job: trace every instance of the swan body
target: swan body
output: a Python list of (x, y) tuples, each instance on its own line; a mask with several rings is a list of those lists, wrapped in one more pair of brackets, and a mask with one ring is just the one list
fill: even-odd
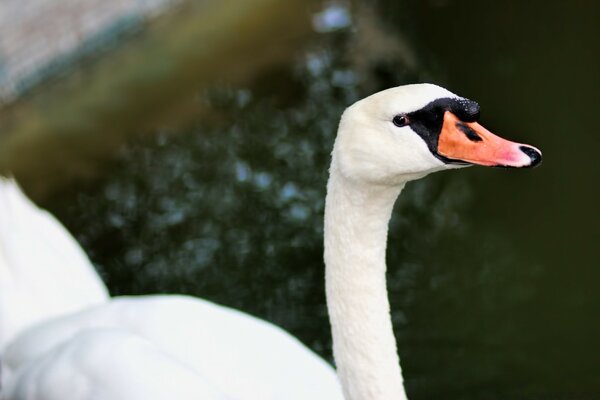
[(50, 214), (37, 208), (20, 190), (14, 181), (0, 178), (0, 350), (21, 331), (39, 322), (52, 317), (66, 314), (107, 301), (108, 291), (84, 252), (64, 227)]
[(121, 329), (98, 328), (78, 332), (66, 342), (59, 344), (37, 358), (26, 368), (21, 369), (13, 378), (0, 397), (4, 399), (37, 399), (52, 400), (77, 399), (148, 400), (178, 399), (183, 400), (211, 399), (218, 400), (230, 399), (202, 379), (191, 368), (158, 349), (152, 343), (137, 335), (128, 333)]
[[(387, 297), (385, 259), (388, 225), (394, 203), (406, 183), (432, 172), (475, 164), (491, 166), (530, 167), (540, 163), (541, 153), (536, 148), (498, 138), (478, 123), (479, 105), (430, 83), (397, 87), (379, 92), (352, 105), (343, 113), (332, 154), (325, 209), (324, 249), (326, 292), (339, 383), (329, 366), (292, 337), (275, 326), (242, 313), (204, 301), (183, 296), (148, 296), (118, 298), (40, 323), (21, 334), (5, 349), (4, 362), (9, 374), (5, 400), (56, 400), (48, 395), (55, 386), (57, 394), (73, 377), (75, 368), (82, 388), (72, 400), (90, 400), (188, 398), (183, 395), (165, 397), (137, 396), (148, 393), (144, 388), (120, 392), (122, 380), (112, 374), (111, 361), (118, 364), (124, 348), (136, 349), (124, 358), (126, 366), (114, 370), (114, 374), (131, 374), (131, 383), (157, 379), (158, 371), (146, 377), (145, 368), (158, 368), (163, 364), (167, 374), (174, 362), (173, 374), (184, 383), (190, 371), (197, 378), (189, 391), (204, 399), (341, 399), (352, 400), (401, 400), (406, 398)], [(38, 390), (39, 376), (53, 378), (44, 380), (49, 386), (47, 391)], [(100, 381), (102, 386), (97, 393), (92, 390)], [(139, 352), (141, 361), (134, 360)]]
[[(23, 333), (7, 347), (4, 357), (5, 366), (17, 378), (21, 367), (24, 375), (32, 374), (27, 367), (63, 344), (72, 342), (80, 333), (109, 329), (123, 332), (144, 340), (158, 353), (177, 361), (222, 396), (233, 399), (341, 399), (341, 390), (334, 370), (295, 338), (276, 326), (238, 311), (196, 298), (176, 295), (116, 297), (109, 302), (69, 315), (52, 319)], [(60, 365), (45, 369), (53, 370), (53, 383), (70, 382), (70, 370), (62, 376)], [(92, 369), (94, 364), (89, 363), (92, 372), (103, 376), (108, 385), (113, 381), (110, 377), (118, 372), (107, 368)], [(119, 352), (111, 351), (107, 353), (97, 352), (98, 357), (110, 358), (113, 364), (121, 363)], [(36, 385), (36, 379), (13, 379), (16, 385)], [(70, 399), (97, 399), (88, 394)], [(48, 399), (45, 397), (24, 397), (28, 400)], [(164, 374), (171, 374), (171, 368), (164, 367)], [(123, 397), (100, 397), (104, 399), (120, 399)], [(126, 399), (147, 399), (147, 397), (130, 397)], [(169, 397), (152, 397), (158, 399), (166, 399)], [(129, 362), (133, 369), (137, 364)], [(106, 365), (106, 360), (97, 365)], [(203, 399), (214, 399), (205, 395)], [(138, 364), (144, 365), (143, 358)], [(148, 379), (155, 379), (151, 374)]]
[(108, 298), (106, 289), (78, 244), (53, 217), (30, 202), (12, 180), (0, 179), (0, 248), (1, 252), (0, 303), (1, 328), (4, 339), (1, 355), (2, 367), (0, 400), (59, 400), (68, 392), (69, 400), (99, 400), (234, 399), (238, 400), (269, 399), (342, 399), (341, 388), (334, 369), (291, 335), (274, 325), (244, 313), (197, 298), (175, 295), (138, 296)]

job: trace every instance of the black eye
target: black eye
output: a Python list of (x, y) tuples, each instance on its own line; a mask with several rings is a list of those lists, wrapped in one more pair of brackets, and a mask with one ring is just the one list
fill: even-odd
[(407, 117), (403, 115), (395, 115), (393, 119), (393, 123), (398, 127), (402, 127), (408, 125), (409, 122)]

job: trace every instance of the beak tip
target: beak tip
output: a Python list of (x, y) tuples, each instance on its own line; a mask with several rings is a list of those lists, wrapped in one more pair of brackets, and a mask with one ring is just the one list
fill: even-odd
[(524, 167), (531, 168), (535, 167), (541, 164), (542, 160), (542, 152), (537, 149), (533, 147), (521, 145), (519, 149), (531, 159), (530, 164), (529, 164)]

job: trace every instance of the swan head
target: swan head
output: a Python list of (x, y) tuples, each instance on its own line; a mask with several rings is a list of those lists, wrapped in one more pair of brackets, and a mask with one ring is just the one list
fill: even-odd
[(431, 84), (414, 84), (384, 90), (358, 101), (347, 109), (342, 116), (333, 152), (333, 167), (348, 179), (379, 184), (398, 184), (422, 177), (432, 172), (471, 165), (521, 168), (537, 166), (541, 161), (541, 152), (532, 146), (514, 142), (496, 136), (479, 124), (479, 106), (476, 102), (459, 96), (441, 87)]

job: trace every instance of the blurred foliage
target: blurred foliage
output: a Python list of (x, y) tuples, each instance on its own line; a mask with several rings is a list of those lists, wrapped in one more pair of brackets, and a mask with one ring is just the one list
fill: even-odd
[(78, 179), (90, 179), (102, 174), (104, 165), (123, 144), (136, 135), (146, 132), (168, 120), (183, 123), (189, 120), (189, 102), (194, 89), (220, 82), (238, 83), (250, 79), (264, 68), (272, 64), (290, 60), (298, 43), (304, 42), (312, 33), (307, 11), (314, 6), (313, 0), (281, 2), (273, 0), (254, 0), (230, 2), (187, 2), (170, 14), (148, 26), (144, 34), (127, 41), (107, 57), (89, 57), (89, 62), (74, 70), (62, 80), (47, 82), (43, 90), (32, 91), (28, 96), (2, 109), (1, 120), (0, 172), (12, 171), (35, 197), (39, 198)]

